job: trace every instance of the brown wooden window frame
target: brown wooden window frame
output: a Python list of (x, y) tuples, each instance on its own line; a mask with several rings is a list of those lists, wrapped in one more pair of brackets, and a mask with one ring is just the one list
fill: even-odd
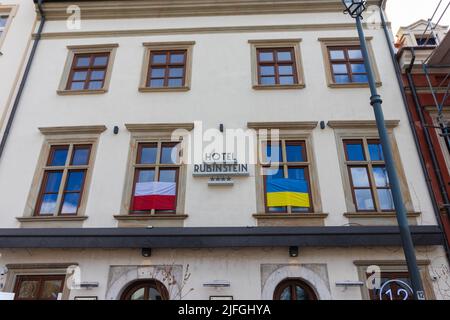
[[(327, 46), (327, 52), (330, 66), (330, 70), (333, 82), (335, 84), (343, 85), (348, 84), (367, 84), (369, 81), (362, 82), (358, 82), (353, 80), (353, 75), (360, 76), (364, 76), (368, 77), (368, 72), (360, 73), (353, 72), (351, 65), (354, 64), (361, 64), (365, 66), (363, 57), (359, 59), (353, 59), (349, 57), (348, 51), (355, 50), (361, 50), (361, 46), (352, 45), (354, 46)], [(333, 69), (333, 65), (345, 65), (346, 67), (347, 73), (335, 73)], [(344, 51), (344, 59), (333, 59), (331, 55), (331, 51)], [(350, 82), (336, 82), (336, 75), (348, 76)]]
[[(398, 271), (392, 272), (394, 271), (384, 272), (382, 271), (380, 275), (381, 279), (388, 279), (387, 281), (395, 279), (408, 279), (410, 282), (409, 278), (409, 275), (407, 271), (401, 272), (402, 271)], [(369, 299), (372, 300), (379, 301), (379, 293), (377, 289), (369, 289)], [(413, 294), (411, 293), (410, 292), (407, 300), (414, 300), (413, 298)], [(400, 298), (395, 292), (395, 296), (393, 293), (393, 300), (403, 300), (401, 299), (395, 299), (395, 297)], [(367, 274), (366, 274), (366, 279), (371, 275)], [(395, 285), (396, 289), (397, 288), (401, 286)], [(383, 282), (381, 282), (381, 287), (383, 284)], [(388, 299), (384, 299), (382, 300), (386, 300)]]
[[(177, 163), (161, 163), (162, 153), (162, 149), (167, 146), (171, 147), (180, 146), (180, 142), (162, 141), (156, 141), (154, 142), (138, 142), (136, 157), (133, 166), (133, 178), (129, 214), (132, 215), (151, 215), (176, 214), (179, 203), (180, 175), (182, 165), (180, 161), (180, 154), (178, 154), (178, 159)], [(169, 170), (175, 170), (176, 172), (175, 176), (176, 190), (176, 205), (175, 210), (157, 210), (153, 209), (149, 211), (133, 211), (133, 200), (138, 177), (141, 170), (154, 170), (154, 181), (159, 181), (160, 177), (160, 171)], [(141, 161), (142, 153), (142, 149), (151, 146), (156, 147), (156, 154), (155, 163), (142, 164)], [(181, 152), (179, 148), (177, 152)]]
[[(60, 289), (60, 293), (62, 293), (64, 288), (66, 275), (17, 275), (16, 278), (14, 288), (15, 297), (13, 298), (16, 300), (57, 300), (55, 299), (40, 299), (41, 294), (44, 287), (44, 283), (47, 281), (57, 280), (61, 281)], [(19, 296), (21, 285), (25, 281), (38, 281), (39, 285), (37, 292), (37, 296), (36, 299), (20, 299)]]
[[(186, 78), (188, 58), (188, 49), (162, 49), (160, 50), (151, 50), (149, 56), (148, 68), (146, 80), (146, 88), (156, 89), (160, 88), (165, 89), (173, 89), (182, 88), (186, 86)], [(171, 63), (170, 58), (172, 54), (183, 54), (183, 63)], [(176, 69), (175, 68), (179, 69), (182, 68), (183, 72), (182, 77), (170, 77), (170, 68)], [(153, 63), (153, 57), (156, 55), (163, 55), (164, 53), (166, 57), (164, 63)], [(152, 77), (152, 69), (164, 69), (164, 77)], [(172, 79), (181, 79), (182, 82), (180, 86), (169, 86), (169, 81)], [(151, 86), (151, 80), (163, 80), (163, 86)]]
[[(85, 143), (69, 143), (63, 144), (51, 145), (48, 153), (48, 157), (43, 170), (43, 176), (38, 195), (34, 212), (34, 216), (42, 217), (61, 216), (76, 216), (79, 214), (79, 210), (83, 197), (84, 192), (86, 185), (86, 181), (89, 169), (91, 165), (92, 151), (93, 145)], [(66, 195), (70, 193), (78, 193), (79, 195), (78, 204), (75, 213), (63, 213), (62, 211)], [(67, 188), (70, 172), (84, 172), (83, 180), (79, 191), (68, 191)], [(41, 207), (43, 200), (45, 194), (56, 194), (57, 196), (55, 206), (56, 208), (54, 213), (41, 213)], [(61, 180), (59, 185), (58, 192), (45, 192), (49, 174), (49, 173), (60, 172), (61, 174)], [(79, 165), (73, 165), (74, 154), (76, 149), (86, 149), (88, 147), (87, 164)], [(68, 149), (64, 165), (52, 166), (51, 164), (55, 151)]]
[(307, 283), (301, 279), (292, 278), (288, 278), (280, 282), (276, 287), (274, 291), (273, 298), (273, 300), (280, 300), (281, 296), (281, 295), (285, 289), (289, 287), (290, 288), (291, 300), (297, 300), (297, 294), (295, 288), (297, 286), (303, 289), (310, 299), (308, 300), (318, 300), (318, 299), (317, 295), (312, 287)]
[[(390, 184), (388, 187), (381, 187), (376, 185), (376, 182), (373, 168), (382, 167), (386, 167), (385, 160), (374, 160), (370, 159), (369, 144), (380, 144), (380, 140), (375, 138), (352, 138), (348, 139), (343, 139), (344, 157), (345, 164), (349, 180), (354, 206), (357, 212), (394, 212), (394, 208), (382, 210), (378, 194), (378, 189), (391, 190)], [(359, 209), (358, 206), (355, 191), (360, 189), (370, 189), (374, 208), (373, 210), (365, 209)], [(369, 187), (356, 187), (354, 186), (351, 168), (365, 168), (367, 172), (367, 176), (369, 181)], [(357, 161), (348, 160), (349, 158), (347, 147), (348, 144), (361, 144), (365, 160)]]
[[(256, 50), (257, 77), (259, 86), (287, 86), (298, 85), (299, 83), (297, 65), (296, 56), (294, 47), (257, 47)], [(292, 66), (292, 74), (280, 75), (279, 72), (279, 66)], [(273, 57), (273, 61), (260, 61), (260, 53), (267, 52), (272, 53)], [(274, 66), (274, 75), (261, 75), (261, 67), (265, 67), (269, 67)], [(278, 60), (278, 52), (286, 52), (289, 51), (291, 55), (291, 60)], [(293, 77), (293, 83), (287, 84), (280, 84), (280, 77), (287, 76)], [(275, 83), (271, 84), (263, 84), (262, 81), (263, 78), (275, 78)]]
[[(110, 58), (111, 52), (106, 52), (84, 53), (80, 52), (74, 54), (65, 90), (72, 91), (88, 91), (103, 90), (105, 87), (105, 83), (110, 62), (111, 56)], [(89, 66), (83, 66), (79, 67), (76, 65), (78, 58), (85, 58), (89, 56)], [(96, 57), (106, 57), (106, 64), (98, 66), (93, 65)], [(84, 80), (73, 80), (75, 72), (86, 72), (86, 76)], [(99, 79), (91, 79), (92, 71), (103, 71), (103, 78)], [(90, 83), (95, 81), (96, 82), (102, 82), (101, 88), (96, 88), (90, 89), (89, 87)], [(83, 83), (83, 89), (72, 89), (71, 87), (73, 83)]]
[(165, 285), (159, 281), (152, 279), (147, 280), (142, 280), (136, 281), (128, 286), (123, 292), (121, 296), (121, 300), (130, 300), (132, 295), (139, 290), (144, 288), (144, 300), (148, 300), (149, 293), (149, 289), (152, 288), (159, 292), (162, 300), (169, 300), (169, 293)]
[[(278, 145), (281, 150), (283, 159), (279, 162), (265, 163), (262, 164), (263, 171), (271, 169), (275, 166), (282, 169), (284, 178), (288, 178), (288, 171), (290, 168), (295, 169), (303, 169), (305, 174), (305, 178), (308, 184), (310, 206), (307, 211), (303, 210), (296, 211), (292, 206), (286, 206), (284, 211), (271, 211), (267, 204), (267, 190), (266, 185), (267, 179), (267, 175), (264, 174), (263, 179), (263, 192), (265, 213), (270, 214), (292, 214), (292, 215), (305, 213), (308, 214), (314, 213), (314, 208), (312, 194), (312, 188), (310, 172), (312, 169), (307, 149), (307, 141), (304, 139), (286, 139), (280, 138)], [(286, 144), (297, 144), (302, 146), (302, 156), (305, 161), (299, 162), (287, 162)], [(270, 141), (265, 141), (261, 144), (264, 149), (262, 154), (266, 155), (267, 146), (269, 145)]]

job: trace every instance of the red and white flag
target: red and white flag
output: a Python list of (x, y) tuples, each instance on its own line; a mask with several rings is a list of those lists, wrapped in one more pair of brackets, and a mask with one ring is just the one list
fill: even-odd
[(133, 211), (145, 211), (154, 209), (157, 210), (176, 210), (176, 182), (140, 182), (136, 184), (134, 196), (133, 207)]

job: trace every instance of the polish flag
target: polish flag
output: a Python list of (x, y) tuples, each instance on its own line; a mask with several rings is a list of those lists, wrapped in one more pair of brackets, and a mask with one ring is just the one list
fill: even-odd
[(145, 211), (154, 209), (157, 210), (176, 210), (176, 182), (140, 182), (136, 184), (134, 196), (133, 207), (133, 211)]

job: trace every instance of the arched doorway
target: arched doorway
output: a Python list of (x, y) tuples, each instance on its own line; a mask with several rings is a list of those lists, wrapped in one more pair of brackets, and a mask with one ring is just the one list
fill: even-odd
[(143, 280), (134, 282), (127, 287), (124, 291), (121, 296), (121, 300), (168, 300), (169, 296), (168, 292), (165, 286), (160, 282), (156, 280)]
[(286, 279), (279, 283), (275, 289), (273, 299), (276, 300), (317, 300), (317, 296), (313, 289), (305, 282), (300, 279)]

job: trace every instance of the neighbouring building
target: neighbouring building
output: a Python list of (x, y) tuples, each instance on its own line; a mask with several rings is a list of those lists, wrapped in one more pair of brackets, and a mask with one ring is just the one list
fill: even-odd
[[(15, 293), (15, 299), (273, 299), (408, 299), (390, 279), (409, 282), (384, 162), (369, 97), (366, 72), (353, 19), (343, 14), (341, 0), (289, 0), (279, 4), (273, 1), (181, 1), (57, 1), (36, 2), (39, 15), (33, 39), (39, 43), (0, 163), (0, 285), (4, 293)], [(372, 19), (364, 28), (384, 108), (427, 299), (449, 299), (449, 271), (443, 237), (421, 165), (382, 25)], [(244, 147), (221, 148), (219, 140), (225, 136), (227, 147), (231, 130), (244, 139)], [(384, 290), (370, 289), (373, 272), (379, 270)], [(367, 1), (376, 8), (385, 1)], [(40, 34), (38, 28), (44, 17), (45, 24)], [(378, 15), (377, 9), (367, 14)]]
[(440, 218), (443, 228), (446, 232), (447, 242), (450, 246), (450, 178), (449, 174), (450, 162), (450, 82), (450, 36), (447, 32), (448, 26), (435, 25), (424, 20), (420, 20), (410, 26), (399, 28), (397, 46), (399, 50), (397, 54), (407, 100), (407, 109), (416, 139), (421, 151), (422, 160), (428, 179), (436, 210), (440, 213)]

